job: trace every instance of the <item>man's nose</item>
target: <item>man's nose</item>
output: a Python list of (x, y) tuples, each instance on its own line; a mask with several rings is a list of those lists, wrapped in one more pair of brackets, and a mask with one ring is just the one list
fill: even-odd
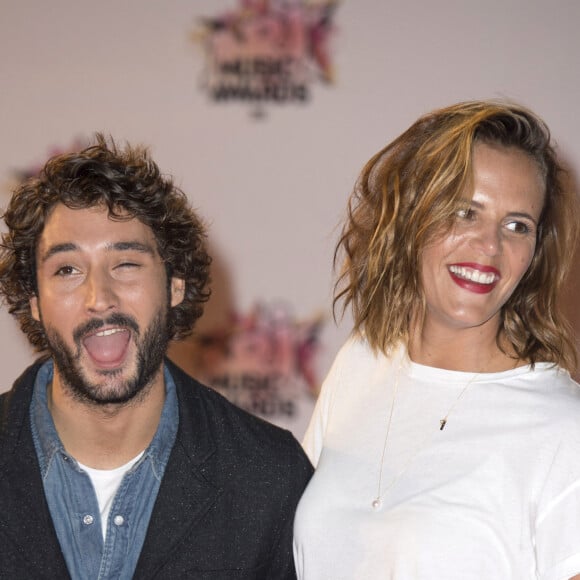
[(117, 295), (115, 287), (115, 282), (107, 272), (99, 269), (94, 269), (89, 272), (85, 281), (86, 294), (85, 295), (85, 304), (87, 309), (92, 312), (105, 312), (113, 308), (117, 305)]

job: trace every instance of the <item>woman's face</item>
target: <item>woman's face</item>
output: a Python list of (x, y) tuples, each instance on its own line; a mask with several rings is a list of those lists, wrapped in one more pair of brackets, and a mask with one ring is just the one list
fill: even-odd
[(500, 322), (500, 312), (526, 272), (534, 255), (539, 220), (544, 201), (545, 185), (536, 162), (520, 149), (497, 147), (479, 143), (474, 147), (473, 166), (473, 196), (466, 192), (464, 206), (458, 213), (455, 224), (450, 231), (437, 238), (423, 250), (421, 258), (421, 276), (426, 304), (425, 329), (447, 329), (486, 328), (495, 334)]

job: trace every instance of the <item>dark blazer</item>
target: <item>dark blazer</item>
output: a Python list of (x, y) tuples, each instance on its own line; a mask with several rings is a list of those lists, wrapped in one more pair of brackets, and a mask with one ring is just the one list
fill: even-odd
[[(170, 362), (166, 361), (177, 387), (180, 421), (177, 437), (159, 490), (134, 578), (139, 579), (258, 579), (271, 580), (295, 578), (292, 550), (292, 531), (294, 511), (302, 492), (312, 473), (311, 465), (292, 435), (237, 408), (217, 393), (194, 380)], [(0, 578), (13, 580), (26, 579), (65, 579), (69, 576), (46, 501), (30, 428), (29, 407), (38, 363), (23, 372), (11, 391), (0, 396)]]

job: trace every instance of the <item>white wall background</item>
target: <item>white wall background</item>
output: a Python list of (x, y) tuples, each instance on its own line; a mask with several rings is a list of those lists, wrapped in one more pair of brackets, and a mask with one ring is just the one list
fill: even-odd
[[(211, 226), (211, 245), (228, 288), (219, 290), (242, 312), (258, 300), (284, 299), (294, 307), (297, 316), (307, 318), (322, 310), (329, 314), (320, 366), (323, 375), (348, 331), (348, 320), (336, 328), (330, 318), (332, 284), (331, 259), (339, 222), (351, 187), (364, 161), (426, 111), (464, 99), (508, 97), (529, 106), (546, 119), (563, 154), (577, 174), (580, 169), (580, 3), (576, 0), (422, 0), (343, 0), (334, 18), (338, 29), (333, 52), (338, 82), (333, 87), (313, 86), (313, 99), (307, 107), (273, 107), (265, 120), (255, 121), (243, 105), (213, 105), (198, 88), (204, 64), (202, 51), (189, 37), (198, 16), (216, 16), (223, 10), (237, 8), (237, 0), (49, 0), (0, 0), (0, 204), (6, 205), (12, 171), (43, 162), (52, 145), (68, 146), (74, 138), (100, 130), (126, 141), (148, 143), (161, 169), (173, 175)], [(0, 311), (1, 390), (6, 390), (33, 355), (5, 308)], [(580, 327), (574, 296), (571, 311)]]

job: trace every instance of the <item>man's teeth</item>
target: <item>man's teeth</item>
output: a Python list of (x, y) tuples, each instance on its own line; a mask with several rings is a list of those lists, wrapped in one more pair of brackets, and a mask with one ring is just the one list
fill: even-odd
[(102, 337), (111, 335), (118, 332), (122, 332), (125, 330), (117, 328), (113, 328), (115, 329), (109, 329), (101, 331), (95, 334), (95, 336)]
[(488, 272), (483, 272), (473, 269), (464, 267), (454, 266), (450, 266), (450, 271), (457, 276), (463, 279), (471, 281), (476, 283), (483, 284), (492, 284), (496, 279), (496, 274)]

